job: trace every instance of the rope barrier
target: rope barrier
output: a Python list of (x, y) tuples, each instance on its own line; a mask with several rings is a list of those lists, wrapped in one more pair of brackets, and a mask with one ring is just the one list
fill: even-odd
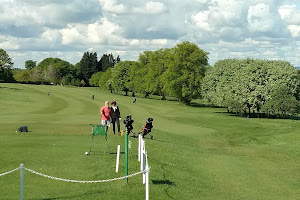
[(150, 171), (150, 167), (149, 169), (134, 173), (130, 175), (125, 176), (111, 179), (103, 180), (87, 181), (74, 180), (66, 179), (55, 177), (40, 173), (30, 169), (24, 167), (24, 169), (34, 174), (42, 176), (48, 178), (52, 179), (57, 180), (68, 182), (83, 183), (93, 183), (108, 182), (112, 181), (119, 180), (132, 177), (139, 174), (148, 172)]
[[(138, 172), (125, 176), (111, 179), (103, 180), (87, 181), (73, 180), (60, 178), (43, 174), (27, 168), (25, 166), (24, 169), (34, 174), (39, 175), (43, 177), (49, 178), (51, 179), (63, 181), (67, 182), (84, 183), (92, 183), (109, 182), (119, 180), (132, 177), (139, 174), (146, 173), (150, 171), (150, 168), (147, 169), (142, 171)], [(0, 174), (0, 177), (8, 174), (20, 169), (20, 167), (17, 168), (4, 173)]]
[(6, 175), (15, 171), (21, 168), (19, 167), (17, 168), (4, 173), (0, 174), (0, 177)]

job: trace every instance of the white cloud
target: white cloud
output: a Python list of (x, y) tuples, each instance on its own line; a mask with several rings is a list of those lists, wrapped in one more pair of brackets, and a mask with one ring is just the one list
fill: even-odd
[(15, 38), (10, 36), (5, 36), (0, 34), (0, 48), (6, 50), (18, 50), (20, 47), (20, 45), (18, 45)]
[(165, 5), (164, 4), (160, 2), (156, 2), (150, 1), (151, 2), (147, 2), (144, 7), (137, 7), (133, 9), (134, 14), (135, 13), (144, 14), (150, 14), (155, 15), (164, 13), (167, 9)]
[(192, 20), (195, 22), (198, 27), (206, 31), (209, 31), (210, 30), (210, 26), (208, 22), (207, 23), (209, 12), (207, 11), (201, 11), (195, 14), (196, 15), (191, 16)]
[(300, 10), (297, 10), (295, 9), (290, 13), (291, 14), (287, 16), (285, 20), (286, 20), (287, 24), (292, 25), (300, 25)]
[(300, 7), (296, 4), (296, 0), (202, 0), (179, 1), (169, 0), (91, 0), (87, 1), (81, 0), (0, 0), (0, 47), (8, 51), (17, 66), (23, 66), (26, 60), (33, 59), (39, 61), (49, 56), (53, 57), (57, 56), (74, 64), (78, 62), (84, 52), (91, 48), (99, 54), (112, 52), (121, 55), (122, 60), (136, 60), (141, 51), (174, 47), (178, 42), (189, 41), (198, 44), (203, 50), (208, 51), (211, 65), (219, 59), (231, 57), (243, 58), (247, 57), (271, 59), (280, 59), (289, 61), (296, 66), (300, 66), (300, 11)]
[(41, 38), (43, 38), (44, 39), (52, 42), (58, 40), (60, 38), (60, 34), (58, 30), (54, 30), (49, 28), (45, 28), (44, 32), (42, 33)]
[(296, 7), (295, 5), (282, 5), (284, 6), (280, 6), (278, 10), (278, 11), (280, 15), (281, 19), (284, 19), (290, 16), (293, 11)]
[(251, 31), (256, 32), (256, 31), (260, 32), (264, 32), (271, 31), (275, 25), (274, 16), (270, 11), (270, 6), (266, 4), (262, 3), (261, 3), (254, 6), (250, 6), (248, 12), (247, 21), (248, 19), (249, 28)]
[(60, 32), (62, 36), (62, 44), (66, 45), (70, 44), (83, 43), (86, 41), (85, 37), (81, 34), (79, 29), (83, 30), (82, 26), (73, 26), (69, 25), (68, 27), (61, 30), (60, 31)]
[(110, 39), (113, 40), (115, 40), (120, 37), (118, 35), (122, 33), (122, 31), (119, 26), (111, 22), (110, 22), (105, 18), (104, 18), (100, 21), (102, 22), (97, 22), (93, 24), (89, 24), (87, 28), (87, 35), (89, 42), (94, 43), (105, 43), (107, 44)]
[(69, 23), (79, 23), (90, 22), (98, 18), (102, 15), (99, 2), (97, 0), (81, 1), (83, 0), (65, 1), (52, 1), (46, 2), (41, 0), (40, 3), (31, 3), (31, 1), (27, 1), (27, 3), (21, 0), (15, 0), (13, 1), (6, 1), (5, 3), (1, 3), (2, 11), (0, 14), (0, 24), (8, 24), (18, 26), (26, 26), (30, 25), (43, 26), (51, 26), (62, 27)]
[(126, 9), (124, 5), (122, 4), (117, 4), (116, 0), (99, 0), (100, 3), (102, 7), (103, 11), (108, 12), (114, 13), (121, 14), (126, 12)]
[(293, 37), (300, 37), (300, 26), (294, 25), (289, 25), (288, 28), (290, 31)]

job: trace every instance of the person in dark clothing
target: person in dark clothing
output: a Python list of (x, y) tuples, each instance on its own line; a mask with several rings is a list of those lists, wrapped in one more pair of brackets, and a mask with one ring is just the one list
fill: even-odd
[(117, 101), (113, 100), (111, 102), (111, 121), (113, 125), (113, 132), (115, 135), (115, 122), (117, 123), (118, 133), (120, 136), (120, 124), (121, 116), (119, 108), (116, 104), (116, 102)]

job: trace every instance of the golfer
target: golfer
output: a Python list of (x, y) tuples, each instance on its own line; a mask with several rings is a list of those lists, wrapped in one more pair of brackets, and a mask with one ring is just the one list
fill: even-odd
[[(103, 125), (110, 126), (110, 118), (111, 110), (109, 106), (109, 102), (107, 101), (106, 100), (104, 106), (102, 106), (100, 110), (101, 116), (101, 124)], [(107, 129), (106, 130), (107, 132)]]
[(113, 127), (113, 132), (115, 135), (115, 123), (117, 123), (118, 133), (120, 136), (120, 121), (121, 117), (119, 108), (116, 104), (116, 102), (117, 101), (113, 100), (111, 102), (111, 120)]

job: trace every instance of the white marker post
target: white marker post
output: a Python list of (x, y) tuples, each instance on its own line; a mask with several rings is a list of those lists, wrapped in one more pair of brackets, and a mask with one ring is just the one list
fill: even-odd
[[(145, 188), (146, 196), (146, 200), (149, 200), (149, 171), (146, 172), (146, 175), (145, 180), (146, 178), (145, 182), (146, 180)], [(146, 170), (149, 170), (147, 156), (147, 151), (145, 154), (146, 166)]]
[(143, 165), (144, 160), (143, 159), (143, 155), (145, 147), (145, 142), (142, 138), (141, 141), (141, 148), (140, 152), (141, 150), (140, 155), (140, 163), (141, 161), (140, 165), (140, 169), (142, 172), (143, 168), (144, 164)]
[(116, 166), (116, 172), (118, 172), (119, 164), (120, 148), (120, 145), (118, 145), (117, 149), (117, 153)]
[(138, 142), (138, 161), (141, 161), (140, 156), (141, 158), (141, 134), (139, 134), (138, 139), (139, 139)]
[[(145, 170), (146, 168), (146, 155), (145, 144), (144, 142), (144, 147), (142, 153), (143, 157), (142, 158), (142, 162), (143, 166), (142, 164), (142, 170)], [(143, 173), (143, 184), (147, 183), (146, 182), (146, 173)]]

